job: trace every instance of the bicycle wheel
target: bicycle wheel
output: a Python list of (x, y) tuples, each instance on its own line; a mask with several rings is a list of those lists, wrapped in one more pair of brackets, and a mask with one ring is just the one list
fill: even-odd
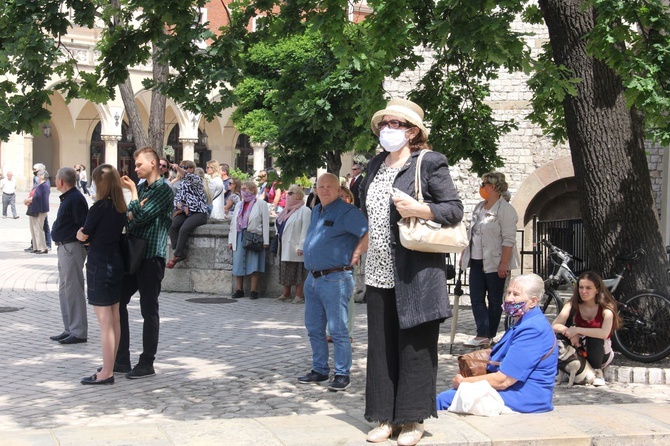
[[(539, 307), (548, 319), (551, 324), (553, 321), (563, 308), (563, 304), (562, 300), (554, 289), (548, 288), (539, 303)], [(505, 317), (505, 330), (507, 330), (514, 325), (514, 320), (506, 315)]]
[(636, 361), (648, 363), (657, 361), (670, 355), (670, 298), (664, 294), (654, 290), (637, 292), (619, 302), (619, 315), (622, 321), (622, 326), (617, 330), (613, 332), (612, 339), (615, 348), (627, 357)]
[(542, 311), (548, 319), (551, 324), (554, 320), (561, 311), (563, 307), (563, 301), (555, 290), (550, 288), (546, 291), (542, 299), (539, 304)]

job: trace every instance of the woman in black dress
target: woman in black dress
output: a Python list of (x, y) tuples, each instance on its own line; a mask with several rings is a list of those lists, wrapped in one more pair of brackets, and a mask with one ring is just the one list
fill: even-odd
[(89, 304), (93, 305), (101, 331), (103, 366), (94, 374), (81, 380), (81, 384), (114, 384), (114, 362), (119, 345), (120, 333), (119, 304), (121, 296), (121, 285), (124, 270), (120, 247), (121, 234), (126, 223), (126, 209), (119, 172), (110, 164), (104, 164), (93, 170), (92, 177), (95, 188), (96, 201), (90, 209), (84, 227), (77, 232), (77, 240), (90, 243), (86, 266), (87, 274), (87, 292)]

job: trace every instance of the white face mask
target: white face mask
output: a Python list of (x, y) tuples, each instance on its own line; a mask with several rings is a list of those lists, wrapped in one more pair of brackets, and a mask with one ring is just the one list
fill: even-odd
[(389, 152), (394, 152), (399, 150), (405, 146), (409, 141), (405, 136), (406, 129), (392, 129), (387, 127), (380, 131), (380, 143), (383, 148)]

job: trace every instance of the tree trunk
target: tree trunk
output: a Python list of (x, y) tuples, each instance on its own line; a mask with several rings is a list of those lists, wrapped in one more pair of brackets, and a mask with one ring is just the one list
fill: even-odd
[(121, 97), (124, 104), (125, 111), (129, 121), (129, 123), (133, 133), (133, 140), (137, 148), (141, 148), (148, 145), (148, 140), (142, 124), (137, 105), (135, 101), (134, 93), (129, 76), (124, 83), (119, 85), (119, 89), (121, 93)]
[(621, 79), (604, 64), (587, 54), (584, 35), (593, 29), (595, 18), (593, 8), (584, 8), (585, 0), (540, 0), (539, 5), (549, 30), (550, 41), (556, 64), (563, 65), (572, 70), (574, 76), (581, 79), (576, 97), (566, 96), (564, 103), (567, 130), (576, 180), (580, 194), (580, 208), (588, 243), (588, 253), (594, 270), (609, 278), (620, 271), (621, 264), (614, 257), (628, 254), (639, 248), (646, 250), (646, 256), (636, 263), (633, 271), (622, 284), (622, 296), (641, 288), (654, 288), (667, 291), (668, 280), (667, 269), (668, 263), (659, 227), (658, 216), (654, 205), (649, 170), (645, 153), (643, 131), (643, 120), (640, 114), (627, 108)]
[(327, 172), (332, 173), (339, 177), (342, 164), (341, 157), (341, 153), (336, 151), (326, 151), (325, 154), (326, 160), (326, 164)]
[[(161, 157), (163, 153), (165, 125), (166, 97), (160, 93), (159, 89), (153, 88), (152, 94), (149, 124), (149, 143), (158, 153)], [(167, 79), (169, 68), (167, 63), (159, 62), (155, 59), (157, 48), (153, 47), (153, 80), (163, 84)]]

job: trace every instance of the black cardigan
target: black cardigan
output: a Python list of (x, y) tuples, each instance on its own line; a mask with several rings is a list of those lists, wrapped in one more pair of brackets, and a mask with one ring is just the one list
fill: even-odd
[[(451, 317), (451, 311), (447, 288), (445, 254), (429, 253), (409, 250), (403, 247), (399, 240), (398, 221), (402, 218), (393, 203), (391, 203), (390, 216), (392, 253), (395, 269), (395, 292), (400, 328), (407, 329), (429, 321)], [(446, 157), (440, 153), (429, 151), (423, 157), (421, 168), (422, 193), (426, 204), (430, 207), (438, 223), (452, 225), (461, 222), (463, 215), (463, 206), (451, 178)], [(416, 165), (419, 152), (413, 152), (394, 180), (393, 186), (415, 198), (414, 188)], [(366, 196), (369, 186), (388, 154), (385, 150), (372, 159), (367, 165), (365, 178), (360, 188), (361, 210), (367, 218)]]

